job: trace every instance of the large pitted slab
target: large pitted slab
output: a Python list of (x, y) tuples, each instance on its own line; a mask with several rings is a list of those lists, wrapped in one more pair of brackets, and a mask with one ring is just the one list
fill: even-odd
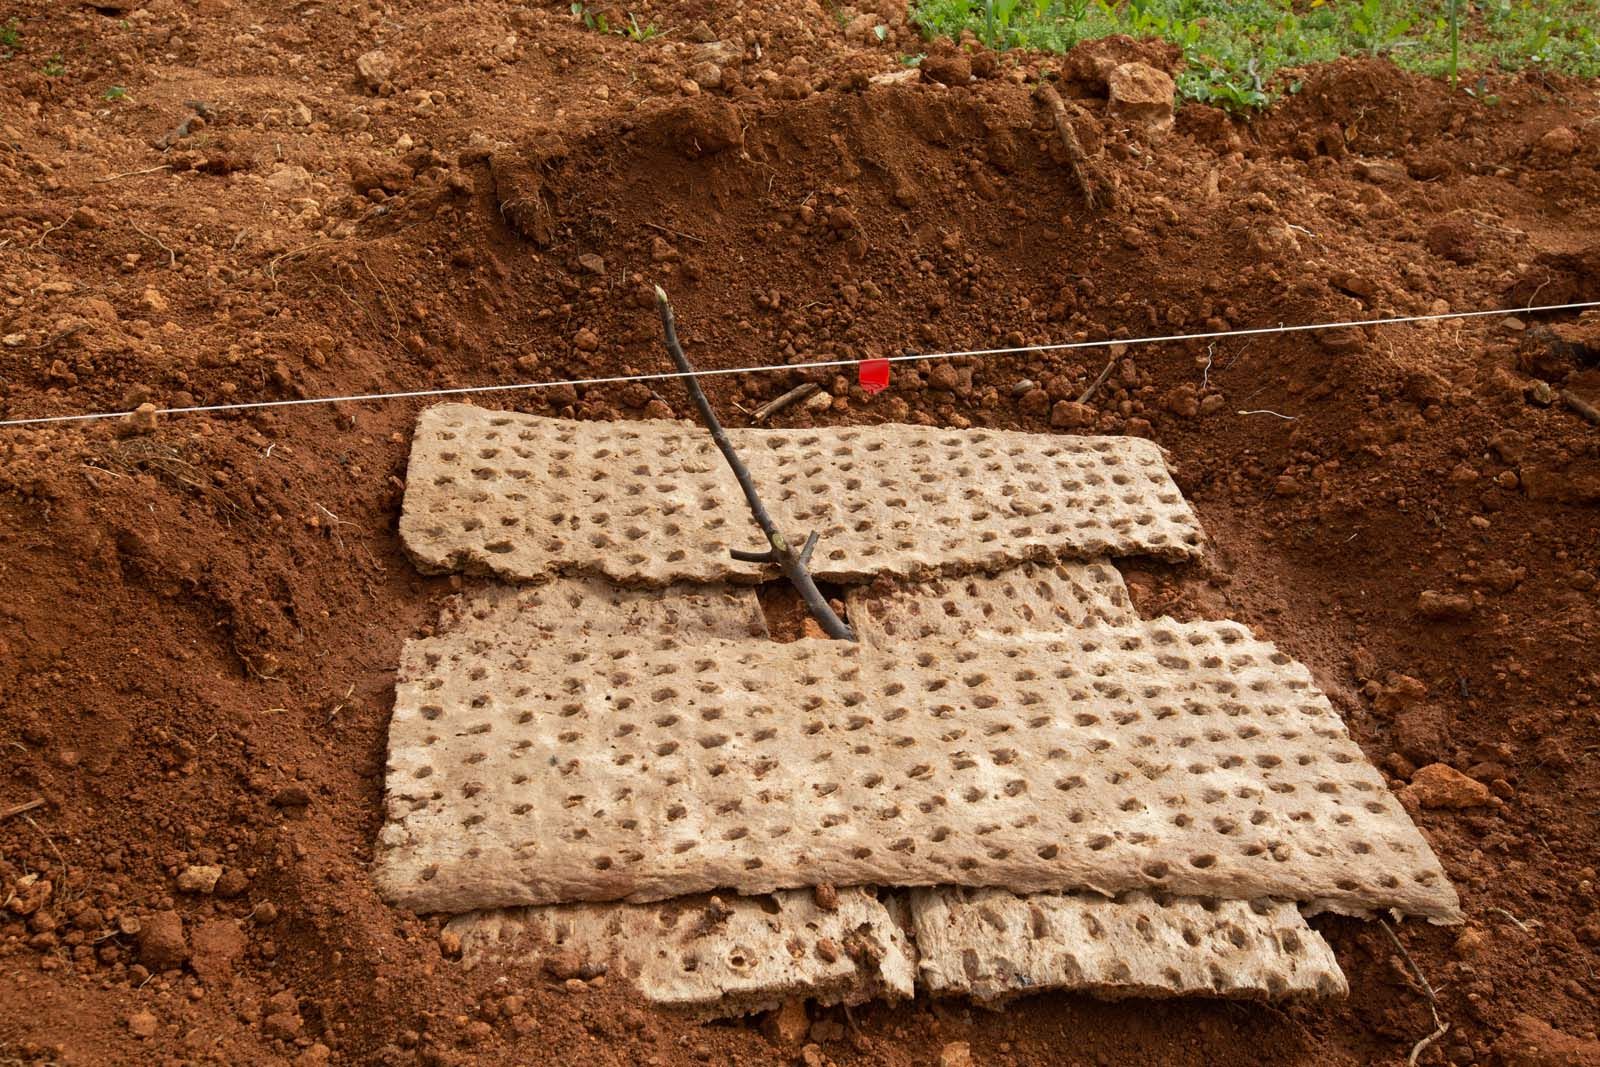
[(811, 890), (779, 892), (770, 896), (679, 899), (657, 904), (578, 904), (469, 913), (452, 920), (447, 928), (460, 935), (464, 962), (470, 967), (483, 963), (534, 962), (552, 951), (570, 951), (586, 964), (606, 964), (610, 974), (633, 982), (648, 1000), (707, 1018), (771, 1009), (793, 996), (816, 998), (820, 1003), (858, 1003), (877, 997), (904, 999), (914, 995), (915, 953), (905, 934), (870, 890), (840, 890), (836, 911), (817, 908)]
[(1089, 888), (1109, 894), (1138, 888), (1235, 899), (1275, 896), (1352, 914), (1390, 907), (1447, 922), (1458, 917), (1457, 899), (1432, 853), (1303, 668), (1235, 623), (1158, 623), (1098, 628), (1056, 641), (927, 642), (906, 651), (842, 642), (708, 642), (592, 637), (567, 648), (440, 638), (408, 644), (397, 685), (378, 876), (388, 898), (423, 911), (609, 899), (644, 901), (721, 888), (752, 894), (815, 883), (998, 886), (1022, 892)]
[[(820, 579), (858, 581), (880, 575), (918, 576), (1000, 567), (1025, 560), (1144, 554), (1184, 560), (1199, 555), (1203, 533), (1168, 472), (1157, 445), (1139, 438), (1073, 437), (888, 425), (805, 431), (736, 429), (729, 432), (779, 526), (798, 540), (814, 529), (822, 535), (811, 569)], [(577, 422), (445, 404), (422, 412), (414, 437), (399, 533), (422, 570), (489, 572), (524, 580), (561, 574), (601, 575), (631, 584), (759, 579), (764, 568), (731, 560), (729, 550), (765, 548), (733, 476), (706, 431), (684, 421)]]
[(909, 585), (881, 582), (849, 590), (845, 598), (850, 622), (862, 640), (883, 644), (912, 642), (927, 639), (1056, 638), (1075, 629), (1100, 624), (1129, 624), (1139, 621), (1119, 571), (1105, 561), (1021, 565), (996, 574), (934, 579)]
[(1289, 901), (1210, 901), (1133, 892), (1112, 900), (1094, 893), (1016, 895), (1004, 890), (940, 888), (911, 890), (911, 906), (919, 961), (919, 983), (935, 994), (966, 994), (980, 1001), (994, 1001), (1048, 989), (1086, 991), (1101, 996), (1214, 996), (1273, 1000), (1301, 996), (1344, 996), (1349, 988), (1330, 948)]

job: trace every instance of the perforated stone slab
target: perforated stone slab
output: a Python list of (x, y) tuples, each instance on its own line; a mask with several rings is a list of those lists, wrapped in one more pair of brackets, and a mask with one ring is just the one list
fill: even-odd
[(446, 928), (460, 935), (464, 964), (536, 962), (552, 950), (575, 951), (584, 962), (608, 965), (610, 975), (632, 981), (649, 1001), (706, 1019), (770, 1009), (795, 996), (816, 998), (821, 1003), (858, 1003), (877, 997), (904, 999), (914, 995), (915, 950), (871, 890), (840, 890), (837, 912), (819, 909), (810, 890), (786, 891), (762, 897), (683, 898), (658, 904), (578, 904), (469, 913), (452, 920)]
[(491, 586), (449, 600), (441, 611), (439, 631), (490, 640), (511, 633), (529, 638), (554, 638), (569, 642), (589, 634), (612, 636), (682, 634), (686, 637), (738, 639), (770, 636), (758, 598), (753, 588), (712, 585), (668, 587), (664, 589), (628, 589), (596, 578), (569, 578), (534, 586)]
[(1003, 890), (939, 888), (911, 890), (910, 903), (919, 960), (919, 983), (935, 994), (964, 994), (980, 1001), (997, 1001), (1049, 989), (1083, 991), (1104, 997), (1151, 996), (1211, 996), (1258, 999), (1345, 996), (1349, 988), (1329, 945), (1305, 921), (1293, 903), (1278, 901), (1209, 901), (1132, 892), (1113, 900), (1091, 893), (1016, 895)]
[(938, 579), (907, 585), (880, 582), (848, 590), (845, 599), (850, 620), (860, 639), (881, 644), (905, 643), (927, 638), (962, 639), (1022, 638), (1058, 636), (1087, 625), (1136, 623), (1138, 618), (1120, 573), (1107, 562), (1025, 564), (993, 574)]
[[(939, 431), (903, 425), (807, 431), (733, 430), (729, 432), (780, 528), (797, 540), (816, 529), (822, 537), (811, 567), (816, 576), (836, 582), (995, 568), (1025, 560), (1141, 554), (1184, 560), (1199, 555), (1203, 533), (1152, 442), (1136, 438), (1067, 437), (994, 431)], [(730, 560), (729, 550), (765, 548), (734, 477), (706, 431), (685, 421), (577, 422), (445, 404), (422, 412), (414, 436), (399, 533), (419, 569), (490, 572), (517, 579), (540, 579), (556, 574), (596, 574), (631, 584), (759, 579), (763, 568)]]
[(1303, 668), (1235, 623), (1181, 624), (1166, 620), (1046, 642), (972, 642), (897, 650), (840, 642), (711, 642), (690, 648), (668, 639), (596, 638), (566, 649), (439, 639), (411, 643), (402, 667), (390, 735), (386, 825), (380, 835), (378, 879), (388, 898), (424, 912), (612, 898), (645, 901), (724, 887), (751, 894), (826, 881), (839, 885), (989, 885), (1024, 892), (1089, 888), (1108, 894), (1139, 888), (1235, 899), (1275, 896), (1358, 915), (1385, 906), (1447, 922), (1458, 918), (1457, 898), (1430, 850)]

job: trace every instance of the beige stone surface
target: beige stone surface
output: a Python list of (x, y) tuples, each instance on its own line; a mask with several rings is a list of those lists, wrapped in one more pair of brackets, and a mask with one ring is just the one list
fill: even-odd
[[(917, 577), (995, 569), (1021, 561), (1147, 554), (1179, 561), (1201, 552), (1202, 530), (1170, 476), (1158, 446), (1140, 438), (1080, 437), (889, 425), (833, 429), (729, 431), (777, 523), (796, 542), (815, 529), (822, 536), (811, 566), (818, 578), (851, 583), (885, 575)], [(705, 430), (688, 422), (576, 422), (445, 403), (420, 414), (413, 442), (399, 533), (417, 567), (432, 572), (459, 570), (532, 581), (560, 575), (601, 575), (625, 584), (757, 580), (776, 571), (731, 560), (729, 549), (765, 549), (732, 473)]]
[(492, 585), (450, 599), (442, 610), (437, 631), (488, 639), (515, 633), (529, 640), (550, 639), (578, 644), (589, 633), (610, 636), (679, 634), (687, 638), (765, 638), (770, 635), (754, 588), (713, 585), (683, 585), (657, 589), (626, 588), (596, 578), (560, 578), (535, 586)]
[(580, 904), (474, 912), (453, 918), (447, 928), (460, 936), (465, 966), (537, 961), (555, 952), (571, 952), (585, 965), (605, 965), (609, 977), (633, 982), (648, 1001), (705, 1018), (729, 1016), (774, 1008), (790, 997), (814, 998), (821, 1003), (859, 1003), (872, 998), (905, 999), (914, 994), (915, 950), (871, 890), (841, 889), (836, 911), (818, 909), (810, 890), (787, 891), (759, 897), (680, 898), (656, 904)]
[(646, 901), (725, 887), (751, 894), (827, 881), (840, 885), (972, 885), (1035, 891), (1159, 889), (1178, 894), (1244, 899), (1272, 896), (1354, 914), (1386, 907), (1447, 922), (1458, 918), (1458, 901), (1431, 851), (1303, 667), (1237, 624), (1156, 622), (1099, 628), (1053, 641), (922, 642), (906, 649), (840, 642), (775, 643), (590, 637), (577, 646), (439, 638), (409, 643), (401, 667), (389, 744), (385, 827), (380, 834), (377, 877), (387, 898), (421, 911), (619, 899)]
[(1126, 893), (1114, 900), (1094, 893), (1016, 895), (1005, 890), (940, 888), (910, 890), (910, 909), (919, 957), (919, 983), (934, 994), (964, 994), (980, 1001), (999, 1001), (1033, 992), (1056, 989), (1089, 992), (1102, 997), (1151, 996), (1213, 996), (1272, 1000), (1347, 995), (1348, 985), (1326, 941), (1307, 924), (1294, 904), (1282, 901), (1201, 900), (1140, 892)]
[(914, 641), (929, 637), (979, 639), (1059, 636), (1079, 628), (1100, 624), (1129, 624), (1139, 620), (1119, 571), (1106, 561), (1023, 564), (991, 575), (980, 574), (908, 584), (881, 582), (848, 590), (845, 599), (849, 618), (860, 639), (881, 644)]

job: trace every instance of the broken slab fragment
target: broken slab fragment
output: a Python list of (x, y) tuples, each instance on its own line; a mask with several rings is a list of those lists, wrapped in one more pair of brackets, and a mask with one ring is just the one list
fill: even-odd
[(533, 962), (557, 952), (574, 953), (581, 966), (605, 965), (608, 974), (633, 982), (648, 1001), (702, 1018), (717, 1018), (772, 1009), (791, 997), (814, 998), (823, 1004), (857, 1004), (873, 998), (906, 999), (914, 994), (915, 954), (904, 933), (871, 890), (841, 889), (834, 911), (818, 908), (811, 890), (787, 891), (760, 897), (693, 897), (647, 905), (583, 904), (473, 912), (453, 918), (446, 929), (460, 937), (464, 965), (472, 967), (488, 963)]
[[(1202, 530), (1152, 442), (1134, 437), (1079, 437), (886, 425), (801, 431), (736, 429), (728, 431), (779, 527), (798, 542), (814, 529), (821, 538), (810, 568), (817, 578), (848, 583), (888, 575), (919, 577), (999, 568), (1022, 561), (1146, 554), (1183, 561), (1201, 554)], [(604, 576), (624, 584), (661, 585), (678, 581), (757, 581), (772, 570), (730, 559), (730, 549), (766, 549), (733, 475), (704, 429), (673, 421), (579, 422), (445, 403), (421, 413), (413, 440), (400, 527), (402, 541), (419, 569), (433, 573), (456, 570), (538, 581), (558, 574)]]
[(912, 924), (919, 955), (918, 983), (934, 994), (963, 994), (981, 1002), (996, 1002), (1047, 989), (1088, 992), (1101, 997), (1156, 996), (1208, 996), (1270, 1000), (1347, 995), (1348, 985), (1326, 941), (1309, 927), (1293, 903), (1282, 901), (1219, 901), (1131, 892), (1112, 899), (1093, 893), (1015, 895), (1005, 890), (940, 887), (909, 891)]
[(449, 599), (441, 611), (438, 635), (502, 639), (511, 634), (531, 640), (555, 638), (569, 641), (590, 634), (611, 636), (680, 634), (686, 637), (738, 639), (769, 637), (766, 621), (754, 588), (716, 585), (686, 585), (655, 589), (626, 588), (596, 578), (560, 578), (535, 586), (493, 585)]

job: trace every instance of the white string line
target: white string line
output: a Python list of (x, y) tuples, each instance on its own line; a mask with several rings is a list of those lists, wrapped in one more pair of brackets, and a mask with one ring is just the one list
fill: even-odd
[[(1594, 308), (1600, 307), (1600, 301), (1585, 302), (1361, 320), (1356, 320), (1087, 341), (875, 357), (891, 363), (931, 361), (941, 359), (1154, 344), (1302, 332), (1353, 327), (1376, 326)], [(223, 412), (315, 405), (533, 390), (566, 386), (584, 386), (672, 380), (688, 377), (679, 371), (633, 375), (303, 398), (157, 409), (153, 414), (168, 415)], [(700, 378), (753, 373), (855, 366), (867, 360), (838, 359), (811, 362), (697, 370), (694, 375)], [(121, 418), (134, 414), (131, 410), (0, 420), (0, 428)]]

